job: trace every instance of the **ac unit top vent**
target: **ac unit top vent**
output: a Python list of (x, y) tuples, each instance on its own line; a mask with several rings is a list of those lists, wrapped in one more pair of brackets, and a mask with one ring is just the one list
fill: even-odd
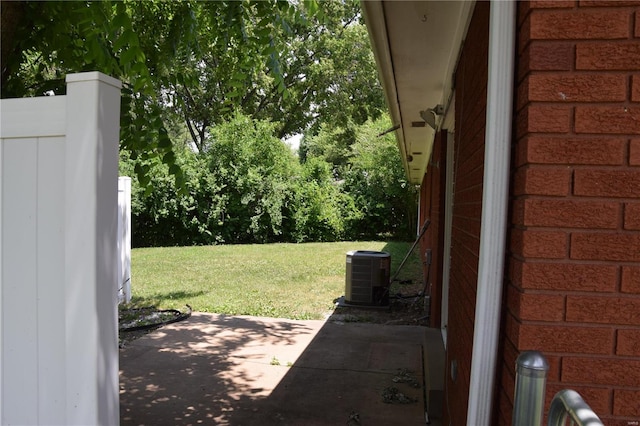
[(356, 251), (351, 251), (347, 252), (348, 257), (349, 256), (358, 256), (375, 257), (382, 258), (389, 257), (389, 253), (385, 252), (378, 251), (360, 250), (354, 250)]

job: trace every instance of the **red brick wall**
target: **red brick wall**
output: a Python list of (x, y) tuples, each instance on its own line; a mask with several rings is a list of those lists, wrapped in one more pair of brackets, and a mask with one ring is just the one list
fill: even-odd
[(547, 389), (547, 404), (558, 389), (569, 388), (577, 390), (608, 425), (625, 425), (640, 419), (640, 232), (640, 55), (640, 1), (582, 1), (534, 1), (518, 3), (518, 37), (517, 84), (510, 243), (509, 278), (505, 290), (506, 311), (502, 337), (503, 349), (499, 380), (502, 386), (498, 393), (497, 416), (501, 424), (511, 424), (514, 364), (518, 353), (525, 350), (541, 350), (551, 363)]
[[(456, 97), (455, 102), (454, 187), (448, 322), (446, 390), (450, 412), (445, 413), (444, 424), (450, 420), (453, 425), (466, 424), (474, 324), (480, 229), (482, 205), (487, 75), (487, 64), (489, 9), (489, 2), (477, 2), (474, 11), (455, 76)], [(450, 368), (453, 361), (457, 362), (457, 379), (452, 381)]]
[[(428, 277), (431, 284), (430, 326), (439, 328), (441, 324), (442, 272), (444, 233), (444, 202), (445, 168), (446, 164), (445, 155), (446, 131), (436, 134), (430, 162), (420, 188), (420, 216), (419, 221), (421, 227), (428, 218), (432, 221), (420, 241), (420, 254), (423, 262), (424, 278)], [(428, 265), (425, 253), (429, 248), (432, 252), (431, 265)]]

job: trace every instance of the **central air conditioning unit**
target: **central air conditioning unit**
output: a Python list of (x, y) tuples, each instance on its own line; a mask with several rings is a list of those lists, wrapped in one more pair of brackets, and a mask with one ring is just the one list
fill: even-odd
[(346, 278), (345, 301), (350, 304), (358, 305), (381, 306), (387, 306), (389, 302), (390, 272), (391, 258), (390, 254), (386, 252), (370, 251), (359, 250), (347, 252), (346, 263)]

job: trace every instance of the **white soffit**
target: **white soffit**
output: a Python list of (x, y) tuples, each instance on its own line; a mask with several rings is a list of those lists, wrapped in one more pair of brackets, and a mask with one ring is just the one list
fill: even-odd
[(452, 77), (474, 3), (467, 1), (363, 1), (362, 5), (388, 102), (394, 124), (401, 124), (401, 128), (396, 133), (405, 168), (411, 183), (420, 184), (426, 170), (433, 146), (434, 130), (428, 125), (413, 127), (424, 123), (420, 116), (420, 111), (441, 104), (447, 109), (453, 85)]

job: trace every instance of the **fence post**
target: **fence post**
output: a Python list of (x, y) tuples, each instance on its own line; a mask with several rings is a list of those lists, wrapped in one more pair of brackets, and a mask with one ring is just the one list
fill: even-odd
[(65, 166), (65, 255), (66, 327), (64, 336), (67, 346), (66, 358), (67, 384), (67, 425), (119, 425), (119, 372), (117, 298), (117, 204), (118, 154), (121, 81), (97, 72), (67, 74), (67, 114)]
[(525, 351), (519, 355), (516, 361), (516, 372), (514, 402), (512, 422), (513, 426), (540, 426), (543, 418), (543, 413), (547, 373), (549, 369), (548, 363), (541, 353), (537, 351)]
[(129, 303), (131, 300), (131, 222), (131, 178), (122, 176), (118, 178), (118, 237), (117, 241), (119, 257), (118, 262), (118, 303)]

